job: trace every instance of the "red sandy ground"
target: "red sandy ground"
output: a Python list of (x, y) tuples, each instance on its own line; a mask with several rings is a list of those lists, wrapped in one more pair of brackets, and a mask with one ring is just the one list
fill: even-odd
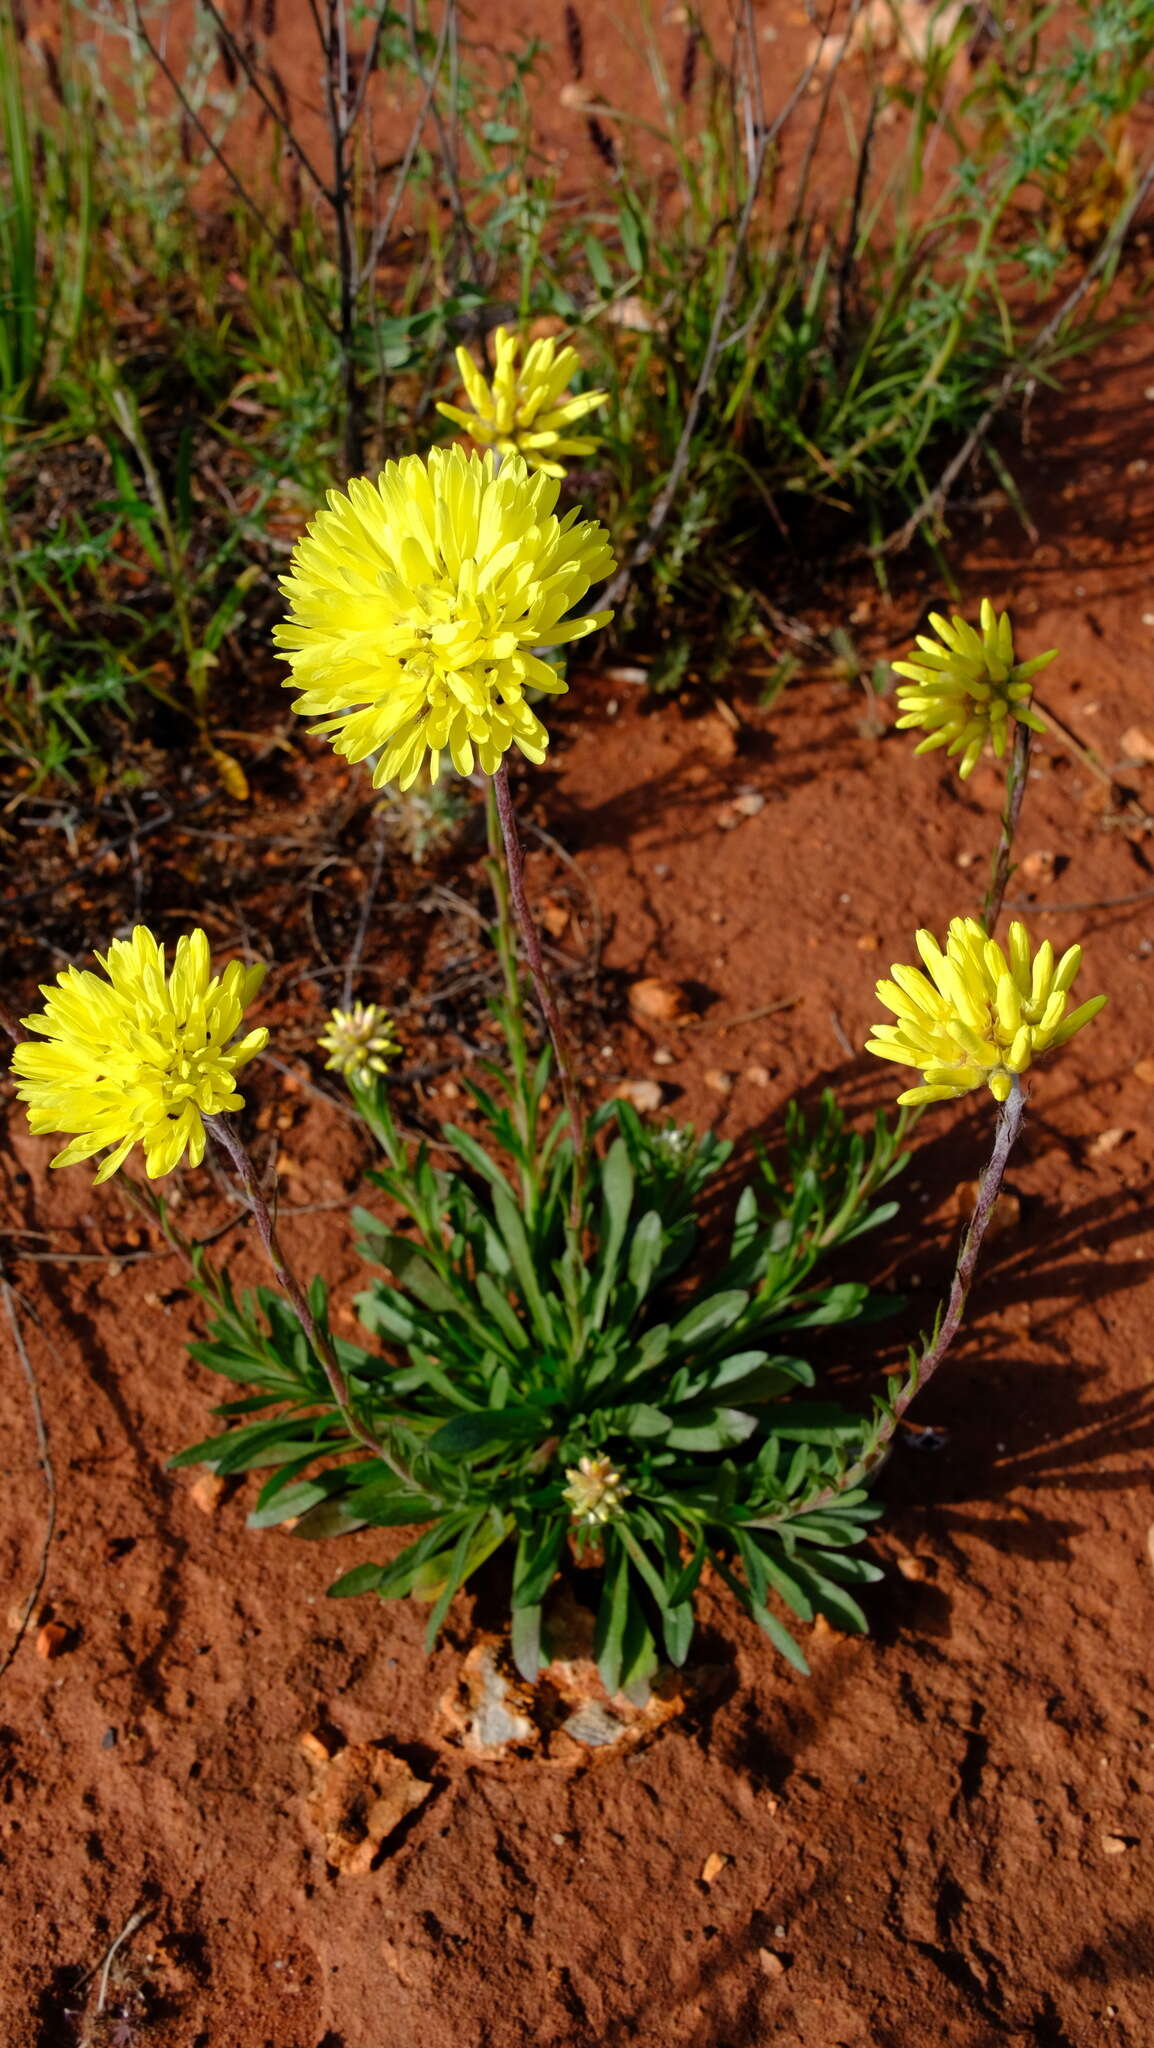
[[(324, 1601), (329, 1576), (381, 1548), (371, 1534), (326, 1551), (243, 1528), (251, 1485), (206, 1517), (164, 1458), (203, 1430), (217, 1384), (184, 1356), (190, 1319), (176, 1261), (13, 1264), (62, 1493), (46, 1593), (70, 1646), (49, 1662), (26, 1641), (2, 1683), (3, 2035), (8, 2048), (64, 2048), (75, 2041), (76, 1982), (142, 1904), (154, 1915), (124, 1951), (149, 1986), (155, 2017), (132, 2038), (173, 2048), (721, 2048), (979, 2048), (1004, 2041), (1048, 2048), (1148, 2048), (1154, 1951), (1154, 1708), (1150, 1680), (1154, 1339), (1151, 1334), (1152, 885), (1141, 809), (1152, 771), (1119, 767), (1128, 728), (1154, 733), (1149, 575), (1154, 471), (1144, 469), (1154, 357), (1136, 337), (1115, 346), (1041, 431), (1026, 491), (1046, 538), (1033, 550), (1000, 521), (970, 540), (964, 592), (1012, 600), (1026, 648), (1062, 647), (1044, 695), (1135, 794), (1113, 799), (1058, 742), (1038, 744), (1019, 850), (1059, 855), (1055, 877), (1034, 884), (1036, 934), (1086, 943), (1085, 989), (1110, 991), (1106, 1015), (1032, 1085), (1027, 1135), (1010, 1173), (1021, 1217), (996, 1240), (966, 1337), (917, 1417), (950, 1432), (937, 1453), (904, 1446), (886, 1472), (870, 1641), (815, 1634), (810, 1680), (794, 1676), (725, 1598), (704, 1598), (702, 1660), (722, 1668), (719, 1699), (636, 1755), (583, 1770), (470, 1764), (439, 1740), (436, 1706), (470, 1638), (472, 1600), (460, 1598), (434, 1658), (422, 1653), (422, 1609)], [(830, 1081), (857, 1104), (888, 1099), (889, 1075), (858, 1054), (884, 964), (910, 955), (912, 928), (976, 906), (996, 825), (998, 777), (984, 766), (966, 787), (898, 734), (862, 735), (863, 695), (835, 679), (797, 685), (771, 715), (745, 710), (736, 749), (718, 712), (694, 722), (614, 682), (577, 683), (557, 717), (549, 768), (525, 790), (576, 857), (607, 918), (608, 1035), (588, 1045), (591, 1086), (657, 1073), (681, 1112), (737, 1138), (775, 1129), (788, 1093)], [(436, 1789), (371, 1876), (336, 1878), (307, 1822), (301, 1732), (328, 1722), (352, 1740), (388, 1739)], [(919, 1130), (894, 1253), (915, 1328), (948, 1272), (959, 1183), (973, 1176), (989, 1131), (988, 1103), (931, 1112)], [(129, 1242), (115, 1199), (80, 1171), (52, 1177), (16, 1113), (2, 1170), (13, 1219), (89, 1252)], [(351, 1124), (266, 1072), (264, 1099), (283, 1103), (291, 1206), (351, 1194), (366, 1162)], [(32, 1581), (44, 1504), (24, 1385), (10, 1350), (3, 1385), (4, 1581), (17, 1597)], [(649, 973), (692, 981), (708, 992), (694, 1026), (646, 1038), (613, 992)], [(288, 1220), (293, 1253), (348, 1288), (356, 1274), (340, 1209)], [(899, 646), (912, 611), (859, 593), (866, 649)], [(186, 1214), (196, 1230), (225, 1213), (203, 1174), (188, 1177)], [(767, 801), (733, 831), (717, 825), (727, 799), (752, 788)], [(736, 1077), (727, 1098), (704, 1085), (709, 1069)], [(389, 945), (382, 913), (367, 957)], [(538, 855), (535, 888), (556, 883)]]
[[(165, 1457), (204, 1431), (219, 1385), (184, 1354), (190, 1316), (177, 1260), (158, 1256), (111, 1272), (103, 1252), (150, 1248), (84, 1171), (51, 1177), (17, 1112), (0, 1168), (11, 1223), (92, 1262), (10, 1261), (61, 1488), (45, 1596), (67, 1646), (49, 1661), (27, 1640), (0, 1684), (4, 2048), (75, 2048), (81, 1979), (140, 1907), (153, 1915), (121, 1952), (151, 2014), (128, 2039), (158, 2048), (821, 2048), (1150, 2047), (1154, 1961), (1154, 1700), (1151, 1695), (1154, 1349), (1151, 1320), (1154, 894), (1143, 808), (1154, 796), (1152, 769), (1122, 765), (1122, 735), (1137, 725), (1154, 741), (1154, 468), (1148, 470), (1154, 351), (1132, 335), (1040, 422), (1023, 482), (1044, 541), (1032, 550), (1003, 516), (972, 538), (959, 568), (966, 598), (1011, 601), (1025, 648), (1062, 647), (1043, 694), (1123, 785), (1113, 797), (1057, 740), (1037, 745), (1019, 851), (1057, 856), (1015, 880), (1039, 936), (1086, 943), (1085, 991), (1109, 990), (1105, 1016), (1032, 1085), (1028, 1131), (1010, 1172), (1021, 1215), (995, 1240), (964, 1343), (915, 1415), (949, 1432), (938, 1452), (903, 1447), (887, 1469), (869, 1642), (815, 1633), (808, 1681), (793, 1675), (726, 1599), (705, 1591), (700, 1657), (722, 1674), (717, 1702), (634, 1756), (571, 1772), (534, 1764), (471, 1765), (441, 1741), (436, 1707), (471, 1637), (473, 1600), (460, 1598), (435, 1656), (423, 1655), (424, 1609), (324, 1601), (335, 1571), (381, 1551), (371, 1534), (326, 1551), (244, 1528), (252, 1484), (205, 1516)], [(604, 1032), (586, 1041), (591, 1089), (655, 1074), (676, 1111), (741, 1141), (777, 1130), (785, 1099), (828, 1082), (856, 1107), (889, 1100), (889, 1076), (856, 1052), (872, 1017), (875, 975), (910, 952), (913, 929), (977, 907), (996, 830), (999, 778), (984, 766), (967, 786), (896, 733), (872, 734), (861, 689), (811, 678), (762, 715), (736, 673), (737, 747), (720, 712), (691, 720), (614, 681), (581, 682), (552, 717), (556, 743), (525, 797), (574, 855), (607, 920)], [(302, 1731), (320, 1726), (393, 1745), (436, 1789), (371, 1876), (335, 1877), (307, 1820)], [(890, 1256), (916, 1330), (948, 1275), (961, 1185), (978, 1170), (991, 1112), (977, 1099), (922, 1122)], [(251, 1092), (276, 1115), (289, 1208), (354, 1198), (368, 1157), (347, 1119), (266, 1068)], [(3, 1325), (4, 1586), (20, 1602), (43, 1541), (43, 1494), (25, 1384)], [(252, 832), (305, 831), (343, 787), (330, 761), (295, 734), (296, 757), (255, 764)], [(357, 1276), (343, 1213), (323, 1208), (286, 1221), (292, 1253), (348, 1296)], [(696, 984), (699, 1021), (647, 1036), (629, 1021), (624, 990), (645, 974)], [(891, 607), (859, 587), (854, 632), (869, 658), (898, 648), (929, 582)], [(186, 840), (143, 844), (143, 911), (197, 885)], [(293, 959), (272, 887), (248, 906), (254, 944)], [(187, 1176), (183, 1218), (195, 1234), (229, 1215), (204, 1174)], [(382, 907), (365, 958), (409, 973)], [(722, 832), (723, 806), (746, 790), (765, 796), (761, 812)], [(247, 829), (218, 797), (202, 819), (235, 839)], [(287, 990), (265, 1012), (300, 1027), (301, 995)], [(606, 86), (604, 44), (589, 31), (589, 78)], [(534, 888), (555, 891), (561, 870), (535, 854)], [(426, 1117), (449, 1110), (432, 1082), (413, 1098)], [(241, 1241), (236, 1276), (259, 1274)]]

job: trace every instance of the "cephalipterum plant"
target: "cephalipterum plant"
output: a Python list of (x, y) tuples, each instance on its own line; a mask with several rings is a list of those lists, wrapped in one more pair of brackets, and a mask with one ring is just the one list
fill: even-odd
[[(858, 1591), (878, 1575), (859, 1547), (878, 1506), (868, 1491), (915, 1393), (936, 1373), (957, 1331), (1024, 1106), (1023, 1075), (1094, 1016), (1104, 996), (1068, 1012), (1080, 949), (1059, 960), (1012, 924), (1005, 951), (993, 936), (1004, 874), (980, 920), (956, 917), (943, 947), (920, 931), (921, 969), (898, 964), (877, 991), (897, 1022), (875, 1027), (868, 1048), (922, 1076), (867, 1136), (849, 1131), (831, 1095), (810, 1119), (789, 1107), (782, 1163), (766, 1159), (736, 1197), (720, 1257), (702, 1258), (697, 1204), (730, 1149), (708, 1132), (644, 1120), (621, 1101), (590, 1109), (528, 901), (507, 755), (541, 761), (550, 736), (528, 697), (566, 688), (550, 650), (596, 630), (606, 614), (575, 609), (613, 567), (607, 534), (576, 511), (557, 517), (558, 479), (525, 460), (514, 421), (501, 457), (435, 449), (333, 493), (297, 547), (284, 587), (290, 614), (278, 634), (301, 710), (349, 760), (372, 760), (374, 781), (407, 786), (450, 765), (484, 778), (504, 1057), (466, 1078), (474, 1125), (445, 1124), (437, 1148), (402, 1137), (391, 1103), (398, 1046), (386, 1012), (362, 1003), (335, 1012), (321, 1041), (382, 1157), (370, 1178), (383, 1206), (353, 1211), (365, 1272), (356, 1342), (333, 1330), (324, 1278), (295, 1275), (238, 1122), (237, 1071), (262, 1051), (267, 1031), (244, 1023), (262, 971), (233, 962), (215, 973), (203, 932), (180, 940), (171, 969), (150, 932), (112, 942), (97, 973), (66, 968), (12, 1061), (33, 1130), (69, 1132), (60, 1167), (101, 1154), (104, 1180), (141, 1144), (149, 1183), (216, 1144), (238, 1179), (268, 1257), (274, 1284), (241, 1296), (197, 1248), (192, 1283), (210, 1311), (195, 1357), (243, 1389), (216, 1410), (225, 1427), (175, 1459), (225, 1473), (266, 1472), (250, 1521), (312, 1539), (405, 1524), (418, 1532), (390, 1561), (358, 1564), (332, 1591), (427, 1600), (431, 1642), (458, 1593), (488, 1558), (505, 1554), (513, 1653), (529, 1680), (547, 1656), (550, 1592), (572, 1562), (601, 1576), (595, 1647), (607, 1690), (644, 1686), (660, 1661), (687, 1658), (701, 1574), (713, 1573), (799, 1669), (805, 1659), (783, 1616), (865, 1628)], [(813, 1331), (866, 1326), (879, 1298), (836, 1270), (839, 1250), (889, 1220), (912, 1115), (983, 1086), (998, 1104), (992, 1147), (942, 1313), (864, 1417), (820, 1395), (808, 1349)], [(1015, 665), (1009, 623), (983, 608), (982, 631), (937, 619), (904, 695), (903, 717), (971, 762), (982, 744), (1030, 727), (1028, 668)], [(159, 1193), (136, 1187), (175, 1243), (182, 1242)], [(547, 430), (526, 391), (527, 441)]]

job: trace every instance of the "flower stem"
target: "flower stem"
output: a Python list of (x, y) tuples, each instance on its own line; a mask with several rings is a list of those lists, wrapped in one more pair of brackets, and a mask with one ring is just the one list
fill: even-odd
[(539, 935), (528, 902), (524, 885), (524, 859), (509, 786), (506, 764), (502, 762), (492, 779), (506, 861), (512, 906), (536, 993), (553, 1048), (560, 1083), (569, 1122), (579, 1187), (582, 1178), (585, 1147), (584, 1123), (571, 1057), (543, 957)]
[(773, 1520), (785, 1522), (818, 1510), (870, 1481), (885, 1459), (900, 1424), (916, 1395), (924, 1389), (940, 1366), (960, 1328), (982, 1248), (1011, 1153), (1022, 1128), (1024, 1104), (1020, 1080), (1015, 1075), (1007, 1101), (1000, 1106), (991, 1155), (980, 1180), (974, 1206), (960, 1246), (944, 1311), (916, 1357), (912, 1356), (905, 1382), (888, 1406), (865, 1453), (832, 1484)]
[(400, 1459), (371, 1433), (354, 1412), (347, 1382), (328, 1334), (317, 1325), (306, 1295), (286, 1259), (251, 1158), (231, 1120), (223, 1115), (204, 1115), (205, 1126), (228, 1157), (235, 1170), (256, 1225), (275, 1280), (294, 1311), (323, 1370), (344, 1425), (352, 1437), (388, 1465), (398, 1479), (410, 1486), (416, 1486), (411, 1474)]
[(892, 1437), (915, 1395), (927, 1385), (948, 1351), (962, 1323), (981, 1248), (992, 1217), (1009, 1158), (1023, 1125), (1024, 1101), (1020, 1080), (1015, 1074), (1007, 1100), (1000, 1106), (991, 1155), (979, 1182), (974, 1205), (958, 1254), (944, 1313), (917, 1360), (913, 1361), (905, 1386), (892, 1405), (881, 1446), (874, 1446), (873, 1463)]
[(990, 883), (981, 912), (981, 922), (988, 936), (993, 936), (1011, 873), (1011, 854), (1027, 780), (1032, 730), (1024, 724), (1016, 722), (1007, 776), (1005, 797), (999, 842), (995, 853)]

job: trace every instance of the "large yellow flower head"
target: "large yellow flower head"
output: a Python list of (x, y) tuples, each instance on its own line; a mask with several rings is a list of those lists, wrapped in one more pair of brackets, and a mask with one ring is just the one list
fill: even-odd
[(1025, 1072), (1037, 1057), (1064, 1044), (1105, 1006), (1106, 995), (1094, 997), (1066, 1016), (1068, 997), (1081, 965), (1081, 947), (1071, 947), (1056, 964), (1051, 942), (1045, 940), (1033, 957), (1028, 932), (1019, 921), (1009, 925), (1008, 956), (973, 918), (955, 918), (950, 924), (944, 952), (928, 930), (918, 930), (916, 944), (928, 974), (912, 966), (893, 964), (892, 979), (878, 981), (876, 994), (899, 1021), (876, 1026), (865, 1048), (885, 1059), (923, 1070), (923, 1083), (898, 1096), (899, 1104), (914, 1104), (958, 1097), (981, 1084), (987, 1085), (998, 1102), (1006, 1101), (1015, 1077)]
[(292, 668), (291, 684), (302, 690), (295, 704), (350, 762), (378, 755), (372, 781), (410, 787), (426, 763), (435, 780), (445, 751), (459, 773), (495, 772), (511, 743), (536, 764), (544, 760), (549, 733), (525, 700), (526, 690), (559, 693), (567, 684), (533, 649), (578, 640), (608, 622), (609, 611), (568, 617), (576, 603), (614, 567), (606, 531), (574, 510), (557, 519), (558, 483), (511, 457), (498, 471), (492, 454), (480, 457), (453, 448), (389, 463), (376, 482), (355, 478), (345, 491), (333, 490), (294, 552), (291, 573), (282, 580), (291, 615), (274, 633)]
[(350, 1009), (333, 1008), (327, 1029), (318, 1040), (319, 1047), (329, 1053), (325, 1069), (339, 1072), (355, 1085), (368, 1089), (375, 1077), (386, 1075), (389, 1061), (399, 1055), (400, 1048), (389, 1013), (377, 1004), (354, 1003)]
[(927, 734), (915, 750), (920, 754), (945, 745), (950, 755), (960, 754), (959, 773), (963, 780), (971, 774), (988, 740), (998, 758), (1004, 755), (1012, 719), (1039, 732), (1046, 730), (1041, 716), (1030, 708), (1032, 677), (1056, 658), (1055, 649), (1016, 664), (1009, 613), (996, 614), (989, 599), (982, 599), (979, 631), (956, 613), (951, 621), (934, 612), (929, 621), (939, 639), (917, 635), (918, 660), (892, 663), (895, 674), (911, 679), (897, 687), (898, 728), (923, 728)]
[(600, 445), (597, 436), (573, 436), (568, 429), (607, 401), (604, 389), (565, 397), (566, 387), (581, 364), (577, 351), (569, 345), (559, 350), (553, 338), (534, 340), (520, 364), (521, 339), (502, 326), (494, 331), (495, 370), (491, 386), (464, 347), (457, 347), (456, 359), (473, 412), (439, 401), (437, 411), (467, 431), (474, 442), (503, 456), (520, 454), (532, 468), (560, 480), (566, 473), (561, 457), (586, 457)]
[(187, 1151), (191, 1165), (199, 1164), (205, 1150), (204, 1117), (241, 1107), (235, 1072), (264, 1048), (269, 1032), (260, 1026), (237, 1038), (247, 1008), (266, 974), (264, 966), (229, 962), (222, 974), (213, 975), (208, 939), (201, 929), (178, 939), (171, 974), (166, 977), (164, 948), (146, 927), (137, 926), (130, 940), (112, 940), (106, 955), (96, 956), (107, 977), (71, 966), (42, 991), (46, 1009), (21, 1021), (44, 1040), (19, 1044), (11, 1065), (33, 1134), (71, 1133), (71, 1142), (50, 1162), (55, 1168), (77, 1163), (111, 1146), (94, 1179), (102, 1183), (121, 1166), (136, 1142), (143, 1145), (147, 1177), (155, 1179), (172, 1171)]

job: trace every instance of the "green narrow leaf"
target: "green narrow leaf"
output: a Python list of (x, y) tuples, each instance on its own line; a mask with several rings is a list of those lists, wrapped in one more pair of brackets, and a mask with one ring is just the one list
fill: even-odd
[(606, 1536), (606, 1563), (602, 1594), (596, 1619), (594, 1648), (600, 1676), (608, 1694), (613, 1697), (620, 1687), (625, 1628), (629, 1605), (629, 1559), (625, 1549), (611, 1529)]
[(427, 1449), (436, 1456), (447, 1458), (466, 1456), (496, 1445), (523, 1442), (548, 1433), (549, 1413), (538, 1408), (521, 1406), (494, 1411), (475, 1410), (452, 1417), (428, 1441)]
[(385, 1568), (372, 1564), (361, 1564), (346, 1573), (328, 1588), (328, 1597), (339, 1598), (354, 1597), (379, 1589), (385, 1574)]
[(599, 1274), (590, 1312), (593, 1327), (601, 1328), (616, 1275), (617, 1267), (632, 1208), (635, 1178), (627, 1146), (622, 1138), (614, 1140), (602, 1164), (600, 1174), (603, 1208), (598, 1259)]
[(425, 1307), (439, 1314), (462, 1313), (462, 1304), (456, 1292), (438, 1272), (424, 1251), (409, 1240), (383, 1226), (365, 1209), (358, 1207), (353, 1210), (353, 1223), (361, 1233), (360, 1249), (363, 1255), (392, 1273), (402, 1288)]

